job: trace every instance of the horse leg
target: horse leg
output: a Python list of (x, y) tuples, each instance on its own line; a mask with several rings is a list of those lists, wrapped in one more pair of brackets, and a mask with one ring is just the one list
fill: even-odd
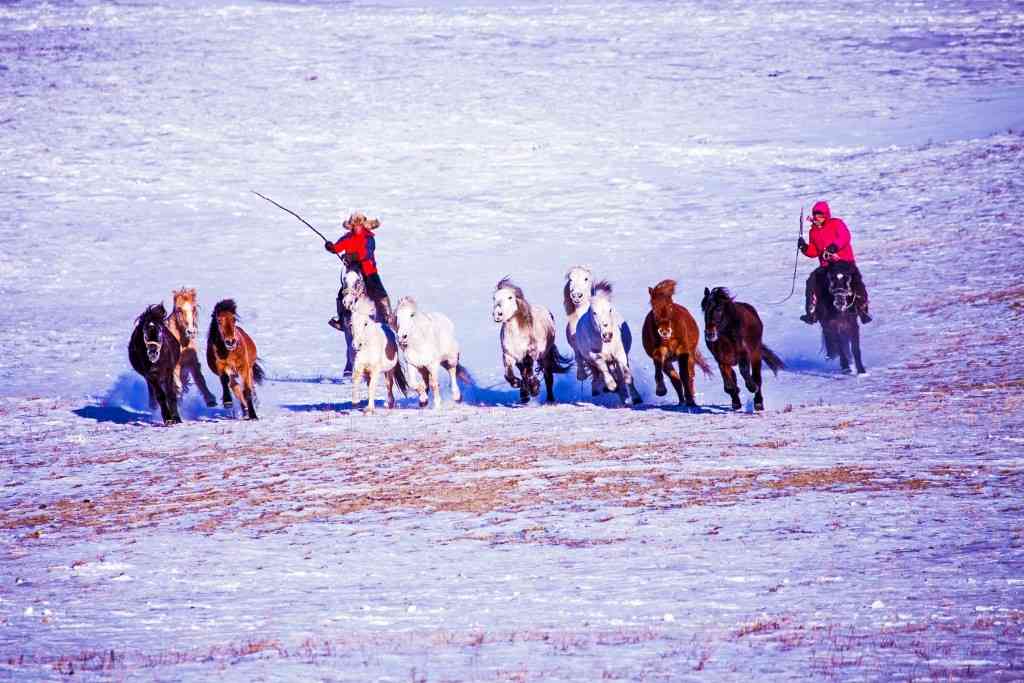
[(633, 405), (637, 405), (643, 402), (637, 390), (636, 390), (633, 377), (629, 365), (627, 356), (623, 351), (617, 361), (622, 375), (622, 383), (626, 392), (628, 392), (629, 400)]
[(844, 324), (838, 336), (838, 349), (839, 353), (841, 370), (843, 374), (851, 374), (850, 361), (850, 346), (851, 344), (849, 328)]
[(731, 366), (719, 360), (718, 363), (724, 386), (724, 390), (731, 398), (733, 410), (739, 410), (742, 405), (740, 401), (736, 376)]
[(229, 387), (229, 378), (226, 370), (219, 375), (222, 387), (222, 403), (224, 407), (229, 410), (233, 408), (233, 403)]
[(242, 377), (242, 395), (247, 411), (249, 420), (259, 420), (255, 408), (255, 399), (253, 367), (250, 365), (245, 371)]
[(368, 394), (367, 413), (374, 414), (374, 407), (376, 387), (378, 381), (379, 371), (371, 371), (368, 386)]
[[(762, 366), (762, 355), (759, 347), (756, 351), (750, 354), (750, 365), (752, 372), (752, 383), (754, 386), (754, 411), (764, 411), (764, 401), (762, 391), (762, 376), (761, 372)], [(748, 389), (751, 383), (748, 380)]]
[(387, 393), (387, 405), (388, 409), (393, 409), (395, 405), (394, 387), (395, 383), (395, 369), (393, 368), (385, 373), (385, 377)]
[(591, 355), (594, 366), (602, 379), (607, 391), (614, 392), (618, 389), (618, 383), (610, 370), (608, 361), (598, 354)]
[(427, 391), (430, 379), (427, 367), (415, 367), (415, 372), (411, 373), (410, 376), (415, 384), (413, 384), (418, 396), (419, 407), (423, 408), (427, 406), (429, 401)]
[(230, 381), (230, 387), (233, 394), (237, 400), (241, 410), (243, 418), (248, 416), (248, 401), (243, 390), (243, 388), (238, 376), (233, 374)]
[(530, 398), (530, 393), (529, 384), (532, 377), (532, 358), (528, 356), (517, 365), (523, 379), (518, 384), (520, 392), (520, 402), (525, 404), (529, 402)]
[(514, 388), (521, 388), (522, 386), (520, 379), (514, 375), (518, 364), (512, 358), (505, 354), (504, 361), (506, 370), (505, 377), (510, 386)]
[(554, 371), (554, 362), (552, 354), (547, 354), (543, 362), (543, 369), (545, 382), (546, 398), (546, 403), (555, 403), (555, 398), (553, 393)]
[(679, 370), (684, 391), (686, 404), (689, 407), (698, 407), (695, 398), (694, 371), (695, 365), (693, 354), (687, 353), (679, 355)]
[(534, 359), (532, 355), (528, 355), (523, 362), (523, 378), (524, 384), (528, 387), (530, 396), (538, 396), (540, 389), (540, 382), (535, 373), (534, 363)]
[(158, 407), (158, 403), (155, 391), (153, 386), (150, 382), (148, 378), (146, 378), (147, 389), (148, 399), (148, 404), (150, 411), (154, 410)]
[(738, 364), (741, 375), (749, 392), (756, 393), (757, 387), (754, 382), (751, 373), (751, 360), (746, 353), (741, 353), (738, 360)]
[(457, 377), (458, 360), (457, 356), (454, 362), (442, 363), (442, 364), (448, 371), (450, 375), (450, 382), (451, 386), (452, 400), (457, 403), (461, 403), (462, 399), (461, 390), (458, 384)]
[(439, 410), (442, 408), (442, 404), (439, 385), (439, 366), (435, 363), (429, 368), (429, 378), (430, 390), (433, 395), (434, 407), (435, 410)]
[(182, 381), (183, 363), (179, 361), (179, 362), (175, 367), (173, 371), (173, 381), (176, 392), (176, 396), (180, 399), (183, 394), (182, 386), (183, 387)]
[(365, 371), (362, 365), (357, 365), (354, 370), (352, 376), (352, 409), (356, 410), (359, 403), (359, 390), (364, 378)]
[(189, 366), (189, 370), (193, 378), (203, 397), (205, 403), (207, 407), (216, 407), (216, 398), (209, 388), (202, 372), (201, 365), (197, 355), (193, 352), (192, 361)]
[[(684, 396), (685, 392), (681, 375), (684, 371), (685, 366), (685, 362), (682, 356), (674, 358), (670, 357), (666, 358), (664, 363), (665, 369), (677, 394), (678, 404), (685, 405)], [(678, 363), (678, 371), (673, 365), (673, 359)]]
[(656, 396), (663, 396), (667, 394), (667, 390), (664, 383), (663, 368), (664, 360), (660, 358), (656, 357), (653, 358), (655, 371), (656, 391)]
[(168, 397), (161, 382), (147, 379), (147, 383), (151, 385), (151, 389), (156, 398), (161, 412), (161, 416), (165, 425), (173, 423), (173, 415), (170, 409)]
[(855, 322), (852, 327), (851, 336), (852, 353), (857, 371), (858, 374), (864, 374), (867, 372), (862, 362), (860, 343), (860, 334), (859, 325)]
[(355, 355), (355, 350), (353, 342), (353, 337), (350, 324), (343, 324), (343, 329), (346, 346), (346, 364), (342, 375), (353, 375), (353, 370)]

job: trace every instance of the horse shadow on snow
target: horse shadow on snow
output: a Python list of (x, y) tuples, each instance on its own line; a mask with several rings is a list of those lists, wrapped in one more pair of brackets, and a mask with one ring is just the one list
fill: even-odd
[[(99, 402), (71, 411), (80, 417), (106, 423), (123, 424), (134, 424), (145, 423), (164, 424), (159, 415), (159, 409), (151, 409), (148, 403), (148, 390), (145, 380), (136, 373), (122, 373)], [(207, 408), (200, 395), (195, 390), (191, 390), (181, 399), (180, 412), (183, 419), (192, 421), (226, 419), (230, 418), (227, 411), (221, 408)]]

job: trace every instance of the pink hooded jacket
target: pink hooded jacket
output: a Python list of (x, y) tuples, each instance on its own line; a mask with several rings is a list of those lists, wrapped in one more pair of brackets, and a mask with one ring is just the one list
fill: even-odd
[(832, 217), (828, 204), (824, 201), (819, 201), (812, 207), (812, 214), (819, 211), (825, 215), (825, 222), (819, 227), (812, 227), (809, 232), (808, 244), (804, 254), (808, 257), (818, 257), (821, 267), (827, 267), (830, 263), (822, 257), (828, 246), (834, 244), (839, 249), (836, 253), (836, 260), (855, 262), (855, 257), (852, 249), (850, 232), (845, 224), (841, 219)]

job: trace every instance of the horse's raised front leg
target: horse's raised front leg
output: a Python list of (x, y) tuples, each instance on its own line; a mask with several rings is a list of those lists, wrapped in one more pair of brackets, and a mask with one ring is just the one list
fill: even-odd
[[(680, 373), (685, 370), (685, 362), (678, 357), (674, 359), (671, 357), (666, 357), (663, 365), (677, 394), (678, 404), (683, 405), (686, 403), (683, 383)], [(678, 371), (673, 364), (673, 360), (678, 366)]]
[(246, 396), (241, 383), (237, 375), (232, 374), (230, 381), (230, 388), (240, 407), (243, 419), (248, 417), (249, 402)]
[(739, 410), (742, 405), (740, 401), (736, 375), (731, 366), (724, 362), (718, 360), (718, 364), (722, 378), (725, 392), (730, 396), (733, 410)]
[(663, 396), (667, 394), (667, 389), (664, 383), (664, 372), (663, 370), (664, 360), (660, 355), (652, 358), (654, 365), (655, 372), (656, 392), (656, 396)]
[(862, 362), (860, 342), (860, 332), (859, 325), (855, 322), (852, 327), (851, 334), (851, 344), (853, 357), (858, 374), (864, 374), (867, 372)]
[(595, 374), (600, 374), (607, 391), (614, 392), (618, 389), (618, 383), (610, 370), (607, 360), (599, 354), (591, 354), (591, 362), (595, 369)]

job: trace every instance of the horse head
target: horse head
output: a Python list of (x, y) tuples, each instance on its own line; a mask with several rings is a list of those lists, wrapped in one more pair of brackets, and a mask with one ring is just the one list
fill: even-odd
[(237, 331), (237, 312), (235, 302), (231, 299), (226, 299), (217, 303), (211, 316), (212, 320), (210, 334), (210, 338), (219, 338), (229, 353), (236, 349), (240, 340)]
[(375, 313), (375, 306), (368, 298), (358, 299), (352, 311), (351, 324), (353, 339), (352, 343), (354, 349), (358, 352), (366, 345), (369, 339), (369, 333), (373, 328), (376, 323), (374, 319)]
[(347, 310), (352, 310), (356, 303), (358, 301), (366, 296), (365, 282), (360, 271), (356, 269), (345, 270), (343, 275), (342, 282), (343, 289), (342, 304)]
[(592, 296), (592, 273), (586, 266), (575, 266), (568, 271), (566, 275), (566, 285), (564, 291), (565, 301), (567, 312), (571, 312)]
[(650, 302), (656, 330), (659, 336), (664, 340), (672, 339), (673, 334), (673, 324), (675, 316), (675, 309), (672, 297), (675, 291), (676, 282), (670, 279), (661, 281), (653, 288), (649, 288)]
[(492, 311), (493, 320), (497, 323), (504, 323), (518, 316), (521, 324), (527, 327), (532, 326), (532, 317), (529, 306), (525, 299), (522, 290), (511, 281), (509, 277), (505, 277), (497, 284), (493, 297), (494, 305)]
[(701, 304), (705, 317), (705, 338), (708, 343), (713, 343), (717, 341), (724, 326), (728, 306), (732, 301), (732, 296), (726, 288), (718, 287), (709, 290), (706, 286)]
[(395, 313), (397, 324), (396, 337), (398, 344), (404, 348), (408, 346), (409, 337), (414, 327), (417, 314), (417, 305), (415, 301), (412, 297), (406, 296), (399, 300)]
[(185, 339), (190, 341), (198, 336), (197, 312), (198, 312), (197, 293), (194, 288), (183, 288), (172, 292), (174, 304), (172, 316), (176, 325), (184, 334)]
[(615, 321), (615, 310), (609, 297), (603, 291), (596, 294), (591, 300), (590, 310), (601, 337), (603, 343), (611, 343), (618, 328), (618, 326)]
[(166, 312), (163, 303), (149, 306), (139, 319), (139, 324), (142, 329), (142, 336), (146, 349), (147, 357), (151, 364), (158, 362), (164, 342), (164, 337)]
[(840, 313), (848, 311), (854, 305), (855, 294), (852, 281), (852, 270), (846, 262), (839, 261), (833, 263), (827, 270), (828, 289), (835, 309)]

